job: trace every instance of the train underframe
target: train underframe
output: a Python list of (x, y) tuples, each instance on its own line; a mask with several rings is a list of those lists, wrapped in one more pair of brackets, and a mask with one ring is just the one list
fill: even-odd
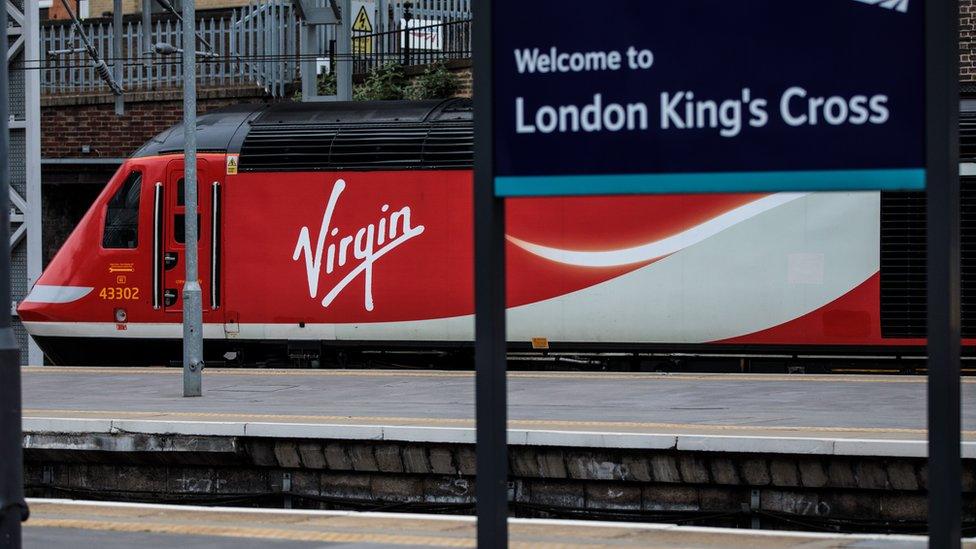
[[(553, 344), (547, 349), (534, 349), (530, 343), (509, 343), (508, 368), (512, 370), (678, 372), (801, 373), (888, 373), (911, 374), (922, 373), (926, 370), (925, 348), (917, 346), (882, 347), (870, 346), (801, 346), (618, 344)], [(438, 342), (272, 341), (234, 340), (205, 340), (204, 346), (205, 360), (210, 367), (421, 369), (470, 370), (474, 369), (474, 352), (471, 343)], [(37, 337), (49, 363), (84, 366), (179, 366), (182, 344), (180, 339), (92, 339), (72, 337)], [(964, 349), (964, 373), (976, 374), (976, 361), (967, 366), (976, 356)]]

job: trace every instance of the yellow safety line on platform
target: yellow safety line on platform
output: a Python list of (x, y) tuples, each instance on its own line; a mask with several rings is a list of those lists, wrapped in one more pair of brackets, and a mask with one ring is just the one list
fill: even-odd
[[(430, 535), (335, 532), (298, 529), (242, 527), (238, 525), (222, 526), (195, 523), (189, 524), (173, 523), (116, 521), (102, 520), (42, 518), (38, 517), (29, 519), (25, 526), (29, 528), (67, 528), (99, 531), (213, 537), (332, 543), (362, 543), (442, 547), (475, 547), (474, 530), (470, 537), (441, 536)], [(603, 547), (608, 545), (594, 543), (549, 542), (534, 539), (530, 542), (512, 540), (509, 546), (543, 549), (552, 549), (592, 547)], [(618, 535), (614, 537), (612, 545), (643, 545), (640, 540), (624, 540)]]
[(195, 536), (212, 536), (238, 538), (340, 543), (380, 543), (400, 545), (420, 545), (444, 547), (472, 547), (476, 546), (475, 539), (391, 534), (329, 532), (272, 528), (252, 528), (238, 526), (218, 526), (195, 523), (191, 524), (171, 524), (148, 522), (137, 522), (42, 518), (32, 518), (26, 523), (27, 527), (71, 528), (90, 530), (121, 532), (138, 532)]
[[(63, 414), (69, 419), (108, 419), (121, 420), (137, 418), (163, 421), (184, 418), (222, 420), (235, 420), (245, 422), (293, 423), (297, 421), (312, 421), (324, 424), (331, 422), (341, 422), (345, 425), (365, 424), (408, 424), (395, 426), (413, 426), (446, 425), (473, 428), (475, 420), (459, 418), (418, 418), (387, 416), (290, 415), (223, 412), (176, 412), (75, 410), (67, 409), (24, 409), (24, 417), (38, 417), (51, 418), (53, 414)], [(741, 431), (781, 432), (840, 433), (909, 434), (923, 435), (927, 433), (927, 429), (903, 428), (848, 427), (741, 425), (606, 421), (558, 420), (537, 419), (533, 420), (509, 419), (508, 428), (547, 427), (621, 429), (642, 429)], [(976, 436), (976, 430), (962, 431), (963, 436)], [(85, 415), (93, 415), (98, 417), (86, 418)]]
[[(927, 383), (926, 376), (878, 376), (834, 374), (830, 375), (816, 374), (742, 374), (738, 373), (718, 374), (688, 374), (636, 373), (615, 372), (611, 373), (557, 372), (517, 372), (508, 372), (508, 377), (518, 379), (615, 380), (637, 381), (646, 380), (733, 382), (749, 381), (780, 382), (784, 381), (850, 383), (899, 383), (922, 384)], [(215, 376), (300, 377), (377, 377), (456, 378), (466, 379), (474, 377), (474, 373), (467, 371), (333, 370), (288, 370), (212, 368), (205, 370), (205, 375)], [(96, 374), (129, 375), (156, 374), (183, 375), (180, 368), (114, 367), (74, 367), (28, 366), (21, 369), (26, 374)], [(963, 384), (976, 384), (976, 378), (960, 378)]]

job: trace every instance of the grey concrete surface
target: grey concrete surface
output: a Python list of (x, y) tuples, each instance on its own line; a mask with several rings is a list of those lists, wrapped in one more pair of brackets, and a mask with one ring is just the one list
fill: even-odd
[[(256, 510), (186, 506), (32, 499), (32, 519), (25, 526), (25, 546), (80, 549), (134, 547), (181, 547), (187, 549), (257, 548), (304, 549), (314, 547), (355, 547), (360, 548), (438, 546), (447, 547), (474, 547), (476, 523), (473, 516), (440, 516), (388, 513), (359, 513), (343, 511)], [(854, 535), (678, 526), (669, 524), (630, 523), (509, 518), (510, 542), (515, 547), (622, 547), (755, 549), (765, 547), (813, 548), (844, 547), (877, 548), (883, 547), (920, 548), (925, 546), (925, 537), (896, 535)], [(964, 547), (974, 547), (973, 539), (965, 539)]]
[[(896, 376), (711, 375), (512, 373), (509, 379), (509, 418), (514, 421), (535, 421), (541, 429), (547, 424), (580, 426), (591, 422), (668, 424), (723, 428), (855, 429), (863, 433), (925, 430), (926, 390), (924, 377)], [(204, 397), (182, 399), (178, 369), (99, 369), (35, 367), (24, 369), (24, 405), (28, 416), (75, 411), (98, 411), (260, 415), (306, 417), (465, 420), (473, 419), (473, 376), (467, 373), (441, 372), (251, 371), (209, 370), (204, 373)], [(976, 378), (963, 381), (963, 430), (976, 430)]]

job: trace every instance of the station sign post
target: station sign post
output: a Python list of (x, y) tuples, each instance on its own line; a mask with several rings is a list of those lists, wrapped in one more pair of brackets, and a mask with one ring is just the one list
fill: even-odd
[(958, 0), (928, 0), (924, 2), (925, 12), (926, 89), (927, 249), (928, 453), (928, 515), (930, 547), (958, 548), (961, 544), (961, 475), (961, 416), (960, 357), (961, 335), (959, 125), (959, 95), (958, 86), (959, 64), (959, 17)]
[(958, 134), (958, 0), (824, 0), (816, 3), (797, 0), (689, 0), (681, 2), (618, 0), (598, 5), (560, 0), (479, 0), (474, 6), (476, 377), (478, 541), (483, 548), (507, 544), (507, 507), (505, 271), (505, 197), (606, 195), (611, 194), (872, 190), (926, 190), (928, 195), (930, 532), (933, 546), (958, 547), (961, 534), (959, 357)]

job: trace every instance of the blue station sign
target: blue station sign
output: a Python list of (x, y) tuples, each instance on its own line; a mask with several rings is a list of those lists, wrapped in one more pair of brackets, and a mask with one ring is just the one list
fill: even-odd
[(611, 0), (600, 2), (493, 0), (492, 24), (495, 194), (499, 196), (520, 196), (807, 190), (923, 189), (925, 185), (924, 21), (922, 0)]

